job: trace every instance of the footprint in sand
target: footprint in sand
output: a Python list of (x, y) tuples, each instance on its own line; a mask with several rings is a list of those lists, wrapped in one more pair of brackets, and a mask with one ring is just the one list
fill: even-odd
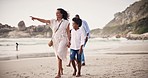
[(11, 72), (7, 72), (4, 74), (9, 74)]
[(4, 74), (9, 74), (14, 73), (17, 71), (13, 71), (11, 72), (7, 72)]

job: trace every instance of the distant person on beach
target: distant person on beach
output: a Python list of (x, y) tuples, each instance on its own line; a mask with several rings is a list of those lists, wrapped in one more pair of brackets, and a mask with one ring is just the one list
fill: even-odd
[[(85, 37), (83, 32), (80, 28), (80, 27), (82, 24), (82, 20), (78, 18), (74, 18), (72, 19), (73, 23), (72, 22), (73, 26), (73, 29), (71, 31), (71, 38), (70, 43), (71, 41), (70, 50), (70, 59), (72, 63), (72, 65), (74, 69), (73, 76), (75, 76), (76, 75), (76, 77), (80, 77), (81, 75), (81, 55), (83, 51), (83, 46), (85, 42)], [(76, 62), (78, 65), (78, 73), (76, 67), (75, 60), (77, 60), (77, 62)], [(74, 57), (77, 56), (77, 59)], [(77, 75), (75, 74), (77, 73)]]
[[(89, 37), (90, 37), (90, 30), (88, 25), (86, 21), (84, 20), (82, 20), (82, 24), (81, 28), (85, 35), (85, 42), (84, 46), (85, 46), (87, 42)], [(82, 52), (81, 61), (82, 59), (82, 66), (85, 66), (85, 59), (84, 52)], [(67, 67), (71, 67), (70, 66), (71, 61), (70, 60), (67, 66)], [(76, 16), (75, 14), (75, 18), (79, 18), (81, 17), (77, 14)], [(84, 51), (84, 50), (83, 49), (83, 51)]]
[(18, 45), (20, 44), (16, 43), (16, 51), (18, 51)]
[(70, 24), (68, 20), (69, 16), (67, 12), (68, 11), (63, 10), (65, 9), (59, 8), (58, 8), (56, 13), (56, 17), (58, 18), (55, 19), (47, 20), (39, 18), (33, 17), (31, 15), (32, 20), (37, 20), (44, 23), (48, 24), (51, 28), (53, 32), (52, 38), (54, 51), (55, 51), (55, 54), (58, 60), (58, 72), (55, 78), (60, 78), (63, 73), (62, 62), (62, 61), (66, 59), (67, 54), (68, 50), (68, 47), (70, 47), (70, 41), (69, 43), (70, 35), (70, 29), (69, 24)]

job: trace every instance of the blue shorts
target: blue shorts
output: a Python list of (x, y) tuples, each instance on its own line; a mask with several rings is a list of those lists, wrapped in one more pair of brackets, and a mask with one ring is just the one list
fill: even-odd
[(70, 49), (70, 60), (75, 60), (75, 56), (77, 55), (77, 59), (80, 63), (81, 61), (81, 54), (78, 54), (79, 50), (76, 50)]

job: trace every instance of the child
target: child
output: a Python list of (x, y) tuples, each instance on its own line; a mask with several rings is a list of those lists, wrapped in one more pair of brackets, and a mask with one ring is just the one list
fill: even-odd
[(16, 51), (18, 51), (18, 45), (20, 44), (16, 43)]
[[(73, 29), (71, 31), (71, 39), (70, 52), (71, 52), (70, 55), (70, 59), (72, 63), (72, 65), (74, 69), (73, 76), (75, 76), (76, 75), (76, 77), (80, 77), (81, 75), (81, 55), (83, 51), (83, 47), (85, 40), (84, 34), (82, 30), (81, 31), (80, 27), (82, 24), (82, 20), (78, 18), (74, 18), (72, 19), (73, 23)], [(75, 57), (77, 55), (78, 70), (78, 73), (77, 71), (75, 63)], [(77, 73), (77, 75), (75, 74)]]

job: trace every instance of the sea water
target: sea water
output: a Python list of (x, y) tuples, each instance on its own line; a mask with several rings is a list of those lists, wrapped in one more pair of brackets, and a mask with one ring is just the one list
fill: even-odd
[[(26, 55), (33, 54), (31, 55), (38, 54), (54, 54), (54, 52), (53, 48), (48, 46), (48, 41), (49, 43), (50, 38), (0, 38), (0, 58), (7, 57), (9, 57), (21, 55)], [(91, 40), (90, 38), (84, 48), (85, 53), (88, 55), (92, 55), (96, 53), (97, 52), (102, 53), (109, 50), (117, 48), (124, 45), (128, 45), (132, 44), (131, 45), (135, 44), (135, 45), (144, 42), (141, 40), (128, 40), (124, 38), (108, 38), (110, 39), (102, 38), (91, 38)], [(20, 44), (18, 46), (18, 51), (16, 51), (16, 43)], [(148, 41), (144, 41), (147, 42), (148, 42)]]
[[(49, 40), (51, 39), (49, 38), (0, 38), (0, 57), (16, 56), (18, 54), (26, 54), (41, 53), (52, 53), (54, 52), (52, 48), (47, 45)], [(16, 43), (20, 44), (18, 46), (18, 51), (16, 51)]]

